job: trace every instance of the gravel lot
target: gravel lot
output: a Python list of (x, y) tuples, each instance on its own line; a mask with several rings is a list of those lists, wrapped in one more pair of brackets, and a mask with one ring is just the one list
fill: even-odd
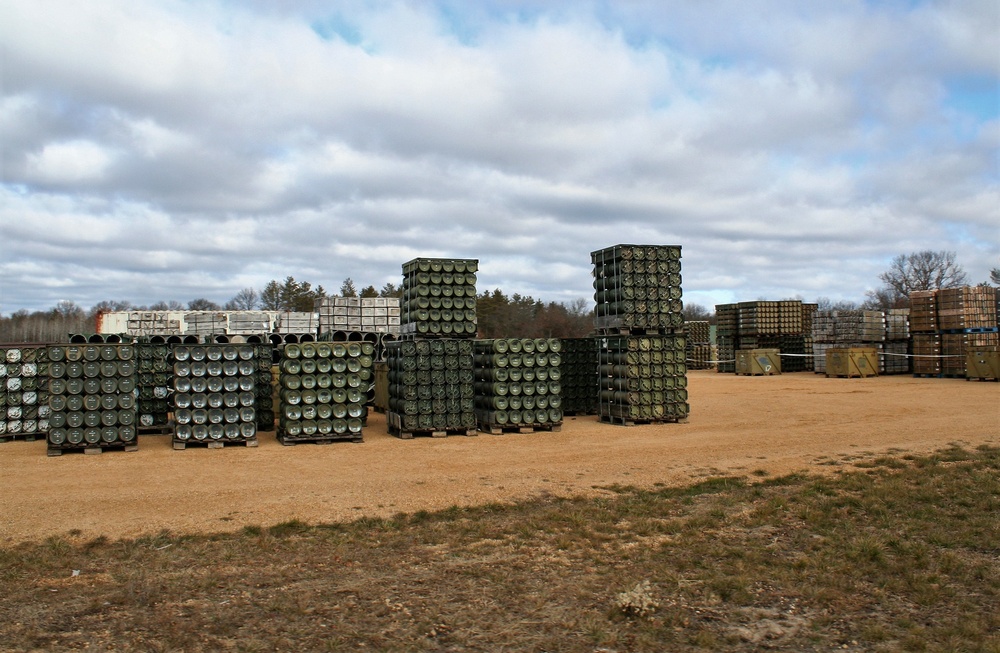
[(362, 443), (281, 446), (272, 433), (261, 433), (259, 447), (193, 448), (175, 452), (167, 435), (141, 436), (139, 451), (47, 457), (44, 441), (0, 443), (0, 543), (7, 545), (77, 531), (84, 537), (123, 538), (158, 532), (220, 532), (296, 519), (316, 523), (525, 498), (546, 493), (561, 495), (601, 493), (606, 485), (677, 485), (716, 475), (781, 475), (796, 471), (831, 473), (854, 460), (884, 454), (926, 453), (956, 443), (970, 448), (985, 444), (1000, 446), (1000, 384), (897, 376), (863, 379), (830, 379), (809, 373), (748, 377), (702, 371), (689, 373), (690, 422), (626, 427), (603, 424), (595, 416), (567, 417), (560, 431), (399, 440), (387, 433), (383, 414), (371, 413)]

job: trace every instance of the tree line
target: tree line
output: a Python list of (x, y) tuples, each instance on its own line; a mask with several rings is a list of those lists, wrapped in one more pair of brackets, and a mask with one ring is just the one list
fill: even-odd
[[(7, 317), (0, 316), (0, 343), (36, 343), (65, 341), (68, 335), (75, 333), (89, 334), (95, 332), (98, 314), (109, 312), (129, 311), (238, 310), (258, 310), (302, 312), (314, 312), (316, 300), (328, 296), (322, 285), (316, 286), (289, 276), (282, 282), (272, 280), (260, 290), (249, 288), (242, 289), (229, 301), (221, 305), (204, 298), (193, 299), (186, 304), (176, 301), (162, 301), (147, 305), (136, 305), (126, 301), (102, 301), (87, 310), (70, 301), (62, 301), (50, 310), (32, 312), (20, 310)], [(593, 322), (592, 306), (583, 298), (570, 303), (546, 302), (516, 293), (509, 296), (499, 289), (481, 293), (477, 298), (477, 313), (480, 337), (583, 337), (591, 331)], [(379, 291), (370, 285), (358, 290), (353, 280), (348, 277), (341, 286), (339, 297), (401, 297), (402, 288), (387, 282)]]
[[(127, 301), (102, 301), (87, 310), (70, 301), (62, 301), (50, 310), (31, 312), (20, 310), (7, 317), (0, 316), (0, 343), (61, 342), (71, 333), (93, 333), (99, 313), (120, 311), (255, 310), (313, 312), (316, 300), (329, 296), (323, 287), (288, 276), (283, 281), (271, 280), (262, 289), (243, 288), (222, 306), (206, 298), (196, 298), (184, 304), (177, 301), (163, 301), (148, 305), (135, 305)], [(499, 288), (481, 293), (476, 300), (480, 337), (582, 337), (591, 332), (593, 323), (593, 302), (580, 298), (570, 303), (547, 302), (515, 293), (509, 297)], [(928, 250), (895, 257), (886, 271), (879, 275), (882, 286), (866, 294), (866, 300), (861, 303), (846, 301), (834, 302), (822, 297), (817, 300), (822, 310), (861, 308), (883, 310), (908, 306), (908, 296), (913, 291), (963, 286), (969, 283), (968, 275), (956, 261), (954, 252)], [(359, 289), (352, 278), (342, 281), (337, 297), (402, 297), (402, 287), (387, 283), (377, 290), (372, 284)], [(684, 315), (686, 320), (714, 320), (714, 311), (695, 303), (685, 304)], [(1000, 267), (991, 269), (989, 281), (979, 284), (1000, 286)]]

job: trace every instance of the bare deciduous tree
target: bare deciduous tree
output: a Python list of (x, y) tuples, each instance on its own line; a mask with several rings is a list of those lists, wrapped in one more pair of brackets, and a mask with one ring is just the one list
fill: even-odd
[(230, 310), (253, 310), (257, 308), (260, 302), (260, 297), (256, 289), (248, 287), (242, 289), (231, 299), (227, 303), (225, 307)]
[(914, 291), (930, 290), (968, 285), (968, 277), (960, 265), (956, 263), (954, 252), (925, 250), (905, 255), (898, 255), (892, 261), (889, 269), (878, 276), (884, 287), (867, 293), (869, 300), (868, 304), (874, 307), (891, 308), (898, 306), (902, 302)]

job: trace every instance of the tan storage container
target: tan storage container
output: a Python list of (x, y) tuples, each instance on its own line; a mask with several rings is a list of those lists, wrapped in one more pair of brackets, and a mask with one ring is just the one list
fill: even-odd
[(966, 357), (966, 380), (985, 380), (996, 381), (1000, 380), (1000, 348), (994, 347), (976, 348), (968, 351)]
[(772, 375), (781, 374), (780, 349), (754, 349), (752, 350), (736, 350), (736, 375)]
[(877, 349), (865, 347), (863, 348), (838, 348), (828, 349), (826, 353), (826, 377), (861, 377), (878, 376), (879, 363)]

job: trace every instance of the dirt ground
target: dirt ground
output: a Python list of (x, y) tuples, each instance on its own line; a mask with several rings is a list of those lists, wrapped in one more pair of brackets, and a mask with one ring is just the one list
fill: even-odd
[(48, 458), (44, 441), (0, 443), (0, 546), (78, 531), (84, 537), (124, 538), (160, 532), (215, 532), (236, 530), (248, 525), (268, 526), (294, 519), (322, 523), (500, 501), (513, 501), (543, 494), (593, 494), (610, 485), (678, 485), (717, 475), (781, 475), (797, 471), (829, 472), (852, 460), (884, 454), (926, 453), (957, 443), (970, 448), (983, 444), (1000, 445), (1000, 384), (905, 376), (853, 379), (828, 378), (808, 373), (753, 378), (698, 370), (689, 374), (690, 422), (626, 427), (602, 424), (596, 416), (567, 417), (560, 431), (402, 440), (388, 434), (383, 415), (371, 412), (362, 443), (280, 445), (272, 433), (260, 433), (260, 447), (172, 449), (169, 435), (142, 435), (138, 452), (109, 451), (97, 456), (78, 453)]

